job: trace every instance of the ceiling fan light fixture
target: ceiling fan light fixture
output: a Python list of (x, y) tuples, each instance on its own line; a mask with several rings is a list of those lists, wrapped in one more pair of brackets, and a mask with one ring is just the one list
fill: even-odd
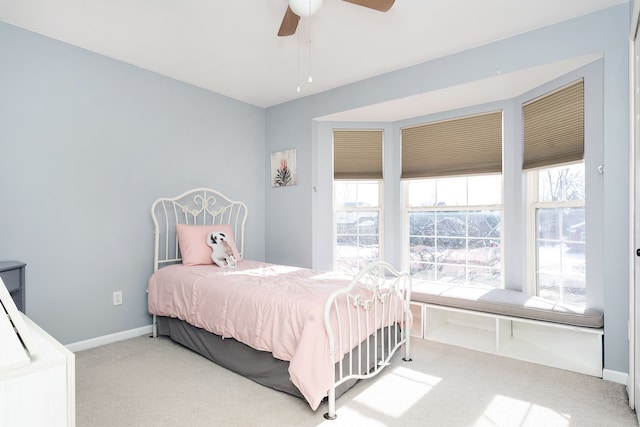
[(289, 6), (294, 13), (301, 17), (308, 17), (314, 14), (320, 8), (322, 4), (322, 0), (289, 0)]

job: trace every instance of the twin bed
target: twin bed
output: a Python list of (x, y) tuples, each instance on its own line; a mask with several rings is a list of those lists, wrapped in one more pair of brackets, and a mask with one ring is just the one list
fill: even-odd
[[(153, 317), (154, 336), (163, 335), (195, 351), (216, 363), (266, 386), (304, 398), (315, 411), (326, 396), (329, 405), (325, 418), (335, 419), (335, 399), (360, 379), (373, 377), (389, 364), (395, 352), (404, 346), (404, 360), (410, 360), (409, 332), (412, 320), (409, 308), (411, 281), (408, 274), (399, 272), (385, 262), (376, 262), (364, 268), (354, 277), (333, 273), (243, 259), (245, 225), (248, 211), (244, 203), (232, 200), (212, 189), (199, 188), (174, 197), (157, 199), (151, 209), (155, 229), (154, 272), (148, 282), (149, 310)], [(209, 232), (223, 232), (228, 236), (238, 262), (236, 268), (223, 268), (212, 263), (206, 239)]]

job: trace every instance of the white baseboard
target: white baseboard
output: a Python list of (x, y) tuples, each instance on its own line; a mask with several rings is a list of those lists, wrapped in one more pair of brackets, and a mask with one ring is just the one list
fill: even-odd
[(152, 325), (142, 327), (138, 328), (107, 335), (69, 344), (65, 346), (70, 352), (75, 352), (92, 348), (140, 336), (150, 334), (152, 333)]
[(628, 378), (628, 374), (623, 372), (615, 371), (611, 370), (603, 369), (603, 379), (606, 380), (617, 383), (625, 385), (627, 385)]

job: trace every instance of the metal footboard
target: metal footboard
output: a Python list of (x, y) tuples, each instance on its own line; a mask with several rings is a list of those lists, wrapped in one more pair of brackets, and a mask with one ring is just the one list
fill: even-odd
[[(383, 370), (398, 349), (404, 345), (405, 355), (403, 360), (410, 361), (410, 329), (412, 320), (410, 311), (411, 285), (410, 275), (405, 272), (399, 272), (386, 262), (375, 262), (365, 267), (357, 274), (348, 287), (337, 291), (328, 298), (324, 313), (324, 321), (329, 344), (329, 353), (339, 366), (335, 371), (333, 384), (328, 392), (328, 411), (324, 416), (328, 419), (336, 419), (335, 401), (336, 387), (349, 380), (371, 378)], [(365, 286), (369, 292), (363, 294), (360, 285)]]

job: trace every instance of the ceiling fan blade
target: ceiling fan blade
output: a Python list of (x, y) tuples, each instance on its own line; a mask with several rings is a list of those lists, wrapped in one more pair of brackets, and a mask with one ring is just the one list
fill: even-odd
[(290, 7), (288, 6), (282, 21), (281, 26), (278, 32), (277, 36), (289, 36), (295, 34), (298, 24), (300, 17), (292, 11)]
[(388, 11), (394, 4), (395, 0), (343, 0), (345, 1), (354, 4), (372, 9), (379, 11), (384, 12)]

